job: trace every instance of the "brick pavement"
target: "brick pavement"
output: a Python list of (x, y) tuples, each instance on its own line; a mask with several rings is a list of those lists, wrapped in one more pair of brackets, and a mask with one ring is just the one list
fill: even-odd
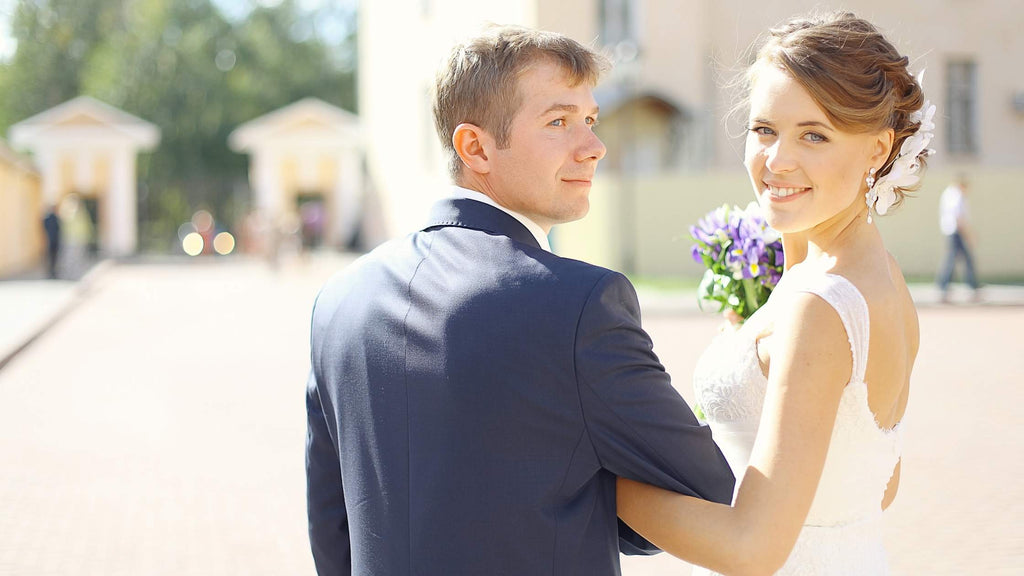
[[(180, 264), (118, 266), (106, 271), (76, 308), (0, 371), (0, 564), (0, 575), (313, 574), (305, 537), (302, 388), (307, 364), (307, 319), (314, 292), (339, 262), (333, 259), (291, 263), (276, 275), (255, 261), (196, 261)], [(1024, 319), (1024, 307), (922, 307), (923, 339), (907, 421), (903, 488), (888, 518), (887, 540), (896, 574), (1011, 574), (1024, 564), (1023, 522), (1018, 518), (1022, 443), (1018, 405), (1024, 395), (1017, 384), (1024, 372), (1011, 362), (1024, 351), (1017, 328)], [(644, 321), (684, 397), (692, 398), (687, 375), (719, 322), (678, 307), (651, 305)], [(684, 575), (687, 566), (665, 555), (624, 561), (625, 576)]]
[(315, 290), (327, 273), (273, 274), (257, 264), (206, 262), (184, 266), (132, 266), (112, 268), (98, 281), (90, 297), (0, 371), (0, 489), (0, 574), (121, 575), (312, 574), (305, 534), (303, 459), (303, 389), (307, 362), (307, 319)]

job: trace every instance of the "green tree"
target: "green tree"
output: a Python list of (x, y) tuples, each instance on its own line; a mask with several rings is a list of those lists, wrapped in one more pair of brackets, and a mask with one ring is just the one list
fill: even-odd
[(18, 43), (18, 49), (9, 62), (0, 67), (0, 120), (5, 128), (17, 121), (79, 95), (82, 91), (82, 75), (80, 71), (106, 37), (108, 32), (116, 26), (123, 4), (122, 0), (21, 0), (15, 9), (11, 24), (12, 32)]

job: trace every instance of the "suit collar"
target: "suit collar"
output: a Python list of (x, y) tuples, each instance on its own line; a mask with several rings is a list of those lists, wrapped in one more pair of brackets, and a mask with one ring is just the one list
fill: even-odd
[(446, 226), (454, 226), (479, 230), (494, 234), (504, 235), (514, 240), (537, 248), (541, 247), (531, 232), (520, 222), (510, 215), (499, 209), (484, 203), (474, 200), (462, 198), (451, 198), (439, 201), (433, 206), (428, 224), (424, 229)]

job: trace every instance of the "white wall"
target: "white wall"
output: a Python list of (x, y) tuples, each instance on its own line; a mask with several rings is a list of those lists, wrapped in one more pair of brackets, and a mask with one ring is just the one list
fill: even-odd
[(501, 0), (375, 0), (360, 4), (359, 64), (360, 118), (366, 134), (368, 168), (372, 184), (384, 212), (388, 236), (397, 236), (417, 229), (425, 222), (432, 202), (448, 193), (449, 180), (431, 115), (429, 91), (440, 63), (457, 41), (481, 29), (487, 23), (534, 25), (536, 16), (533, 3)]
[[(944, 250), (935, 225), (937, 196), (955, 171), (965, 170), (975, 183), (974, 207), (979, 239), (979, 270), (987, 278), (1024, 277), (1024, 227), (1012, 220), (1024, 190), (1024, 113), (1013, 111), (1013, 94), (1023, 92), (1024, 6), (1019, 0), (934, 0), (926, 6), (882, 0), (817, 1), (813, 0), (765, 0), (754, 5), (746, 0), (637, 0), (642, 29), (641, 90), (656, 90), (670, 96), (701, 124), (700, 146), (708, 151), (703, 169), (632, 180), (637, 237), (633, 239), (639, 273), (667, 275), (698, 273), (689, 263), (687, 229), (699, 216), (727, 200), (746, 205), (751, 195), (741, 163), (742, 145), (736, 125), (731, 136), (723, 121), (734, 97), (722, 84), (741, 71), (744, 55), (766, 29), (812, 9), (847, 9), (876, 23), (911, 60), (913, 72), (926, 67), (925, 91), (938, 108), (935, 157), (918, 198), (879, 224), (890, 248), (911, 276), (933, 275)], [(422, 222), (432, 201), (444, 194), (448, 181), (432, 123), (427, 92), (438, 64), (456, 40), (478, 29), (483, 21), (524, 24), (564, 33), (586, 44), (596, 39), (599, 24), (596, 0), (563, 0), (557, 3), (538, 0), (377, 0), (361, 4), (360, 114), (367, 127), (370, 174), (388, 217), (390, 236), (413, 230)], [(618, 175), (599, 170), (592, 198), (592, 212), (586, 221), (561, 227), (554, 232), (555, 249), (599, 263), (621, 266), (623, 249), (622, 190)], [(955, 158), (946, 153), (945, 68), (948, 58), (969, 56), (978, 63), (979, 155)]]

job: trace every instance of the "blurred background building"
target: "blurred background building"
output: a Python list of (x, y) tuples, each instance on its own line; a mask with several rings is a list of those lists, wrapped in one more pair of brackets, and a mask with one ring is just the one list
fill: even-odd
[[(726, 202), (744, 205), (753, 198), (742, 164), (743, 111), (731, 113), (737, 100), (736, 81), (766, 29), (812, 10), (847, 9), (876, 23), (911, 60), (912, 72), (925, 71), (925, 91), (938, 108), (935, 149), (922, 189), (901, 210), (877, 220), (891, 250), (912, 279), (931, 279), (945, 249), (937, 221), (939, 193), (958, 172), (971, 179), (977, 266), (984, 281), (1024, 280), (1024, 233), (1014, 209), (1024, 191), (1024, 43), (1024, 6), (1017, 0), (935, 0), (924, 6), (875, 0), (770, 0), (753, 5), (740, 0), (275, 0), (0, 0), (0, 134), (7, 134), (11, 150), (0, 147), (0, 216), (6, 241), (0, 249), (0, 277), (15, 274), (42, 260), (40, 221), (49, 203), (75, 196), (74, 208), (100, 257), (134, 253), (211, 254), (214, 235), (234, 233), (241, 251), (262, 253), (285, 244), (312, 249), (362, 250), (420, 227), (432, 202), (448, 193), (449, 183), (431, 115), (430, 91), (436, 69), (453, 44), (489, 22), (519, 24), (560, 32), (606, 51), (616, 64), (595, 92), (602, 109), (598, 132), (610, 150), (595, 179), (590, 216), (552, 232), (554, 251), (644, 276), (697, 277), (702, 268), (690, 261), (688, 227), (706, 212)], [(187, 234), (199, 234), (205, 241), (184, 249)]]
[(877, 220), (890, 248), (909, 277), (930, 278), (938, 267), (945, 246), (937, 225), (938, 195), (957, 172), (968, 173), (973, 183), (973, 215), (978, 237), (978, 265), (987, 279), (1024, 277), (1024, 232), (1013, 209), (1024, 194), (1024, 57), (1024, 5), (1013, 0), (937, 0), (925, 6), (881, 0), (849, 0), (843, 3), (791, 0), (751, 3), (739, 0), (444, 0), (374, 0), (360, 5), (359, 60), (359, 102), (366, 138), (369, 173), (381, 197), (392, 235), (415, 229), (432, 201), (446, 193), (448, 184), (430, 113), (429, 87), (438, 64), (455, 42), (488, 22), (520, 24), (560, 32), (608, 51), (616, 66), (595, 92), (602, 110), (599, 132), (609, 151), (594, 182), (591, 214), (582, 222), (556, 227), (551, 239), (557, 252), (647, 276), (698, 276), (702, 269), (690, 261), (688, 227), (709, 210), (726, 202), (744, 205), (754, 198), (742, 165), (744, 113), (729, 114), (736, 101), (735, 80), (754, 55), (759, 35), (790, 18), (813, 9), (847, 9), (875, 23), (911, 60), (911, 71), (927, 70), (924, 81), (927, 97), (938, 106), (936, 146), (922, 189), (895, 214)]
[[(13, 187), (0, 189), (3, 219), (24, 223), (3, 253), (0, 276), (33, 276), (44, 258), (38, 235), (43, 215), (55, 201), (61, 204), (61, 229), (89, 233), (93, 259), (134, 254), (232, 254), (235, 233), (242, 239), (241, 249), (261, 250), (278, 230), (289, 235), (282, 244), (349, 248), (360, 218), (331, 213), (338, 190), (348, 190), (346, 199), (359, 200), (362, 176), (356, 139), (348, 137), (325, 142), (324, 134), (355, 123), (355, 3), (345, 0), (0, 0), (0, 132), (25, 160), (0, 159), (5, 167), (25, 167), (39, 177), (39, 199), (30, 201)], [(316, 107), (304, 133), (269, 125), (290, 114), (293, 119)], [(283, 163), (262, 161), (275, 146), (293, 149)], [(229, 135), (237, 129), (240, 135), (255, 134), (236, 151), (229, 146)], [(322, 149), (336, 145), (326, 166), (333, 174), (323, 173)], [(263, 215), (274, 220), (275, 226), (253, 226)], [(265, 176), (278, 169), (283, 180)], [(72, 215), (77, 225), (64, 226)]]
[(153, 150), (159, 141), (160, 133), (156, 126), (88, 96), (81, 96), (14, 124), (9, 131), (11, 144), (17, 148), (30, 151), (41, 176), (42, 201), (45, 206), (58, 207), (74, 194), (87, 213), (94, 231), (81, 240), (110, 256), (125, 256), (135, 252), (137, 245), (137, 187), (136, 158), (139, 152)]
[(45, 238), (40, 224), (44, 209), (39, 174), (28, 158), (15, 153), (0, 139), (0, 278), (16, 273), (38, 264), (45, 248)]
[(245, 123), (230, 134), (229, 143), (234, 151), (249, 154), (249, 181), (253, 194), (253, 205), (258, 224), (272, 236), (298, 225), (305, 248), (314, 249), (324, 245), (351, 249), (358, 245), (363, 211), (363, 165), (361, 139), (358, 116), (315, 98), (307, 98)]

